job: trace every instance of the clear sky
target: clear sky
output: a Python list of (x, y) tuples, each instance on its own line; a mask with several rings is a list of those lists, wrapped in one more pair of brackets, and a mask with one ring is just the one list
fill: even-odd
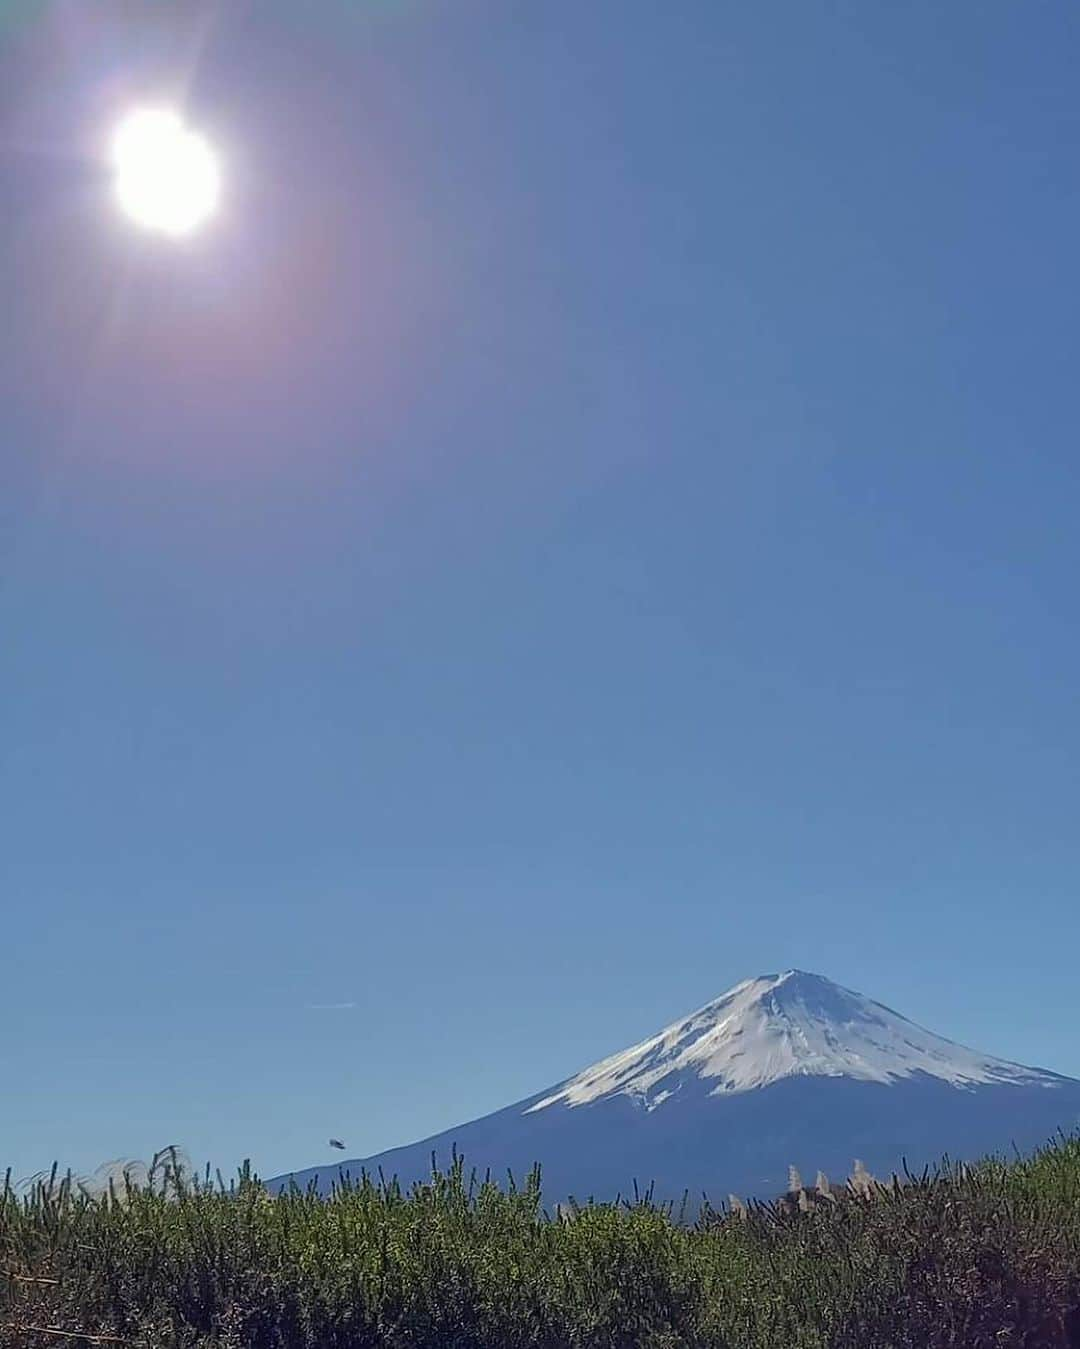
[[(541, 1089), (755, 974), (795, 965), (828, 975), (976, 1048), (1080, 1076), (1080, 911), (1077, 375), (1080, 266), (1080, 13), (1075, 4), (593, 0), (429, 0), (209, 6), (99, 2), (0, 9), (0, 814), (2, 1170), (142, 1156), (171, 1141), (228, 1169), (248, 1155), (263, 1174), (327, 1160), (330, 1134), (358, 1156), (423, 1136)], [(183, 242), (141, 234), (116, 211), (99, 153), (111, 120), (131, 104), (177, 90), (226, 165), (221, 217)]]

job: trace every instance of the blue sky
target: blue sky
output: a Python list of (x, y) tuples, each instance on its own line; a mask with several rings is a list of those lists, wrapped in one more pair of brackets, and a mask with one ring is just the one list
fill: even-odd
[[(1075, 961), (1079, 924), (1076, 382), (1080, 16), (1074, 5), (463, 0), (308, 8), (10, 5), (0, 26), (0, 408), (0, 893), (3, 897), (3, 1158), (21, 1175), (57, 1159), (81, 1169), (173, 1142), (228, 1169), (248, 1155), (264, 1174), (323, 1161), (333, 1134), (357, 1156), (420, 1137), (532, 1093), (755, 974), (795, 965), (825, 974), (977, 1048), (1080, 1076)], [(138, 235), (114, 210), (99, 155), (103, 130), (127, 104), (177, 88), (226, 159), (226, 210), (210, 231), (181, 245)]]

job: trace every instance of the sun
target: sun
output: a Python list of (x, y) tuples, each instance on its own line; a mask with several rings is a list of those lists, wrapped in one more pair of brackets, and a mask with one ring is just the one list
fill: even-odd
[(123, 211), (137, 224), (149, 230), (176, 237), (193, 233), (216, 213), (221, 196), (221, 171), (217, 157), (204, 137), (188, 128), (177, 111), (166, 108), (139, 108), (128, 113), (119, 123), (112, 138), (111, 153), (116, 198)]

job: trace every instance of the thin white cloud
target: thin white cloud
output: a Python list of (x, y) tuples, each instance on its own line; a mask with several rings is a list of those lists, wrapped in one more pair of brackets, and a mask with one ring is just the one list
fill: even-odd
[(334, 1011), (341, 1011), (355, 1009), (358, 1003), (352, 1001), (344, 1001), (346, 1002), (310, 1004), (307, 1004), (307, 1010)]

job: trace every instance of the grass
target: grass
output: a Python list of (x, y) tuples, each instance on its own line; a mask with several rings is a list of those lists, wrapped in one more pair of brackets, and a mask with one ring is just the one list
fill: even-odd
[(408, 1193), (369, 1178), (339, 1189), (328, 1201), (298, 1190), (272, 1198), (247, 1170), (233, 1183), (153, 1180), (94, 1197), (54, 1173), (23, 1194), (6, 1183), (0, 1197), (0, 1349), (55, 1349), (63, 1345), (131, 1343), (155, 1349), (626, 1349), (942, 1349), (1048, 1349), (1080, 1345), (1080, 1140), (1064, 1139), (1031, 1157), (962, 1170), (948, 1166), (896, 1189), (819, 1205), (810, 1213), (757, 1205), (744, 1216), (706, 1209), (692, 1227), (648, 1203), (575, 1208), (548, 1219), (535, 1173), (519, 1189), (471, 1181), (460, 1163)]

